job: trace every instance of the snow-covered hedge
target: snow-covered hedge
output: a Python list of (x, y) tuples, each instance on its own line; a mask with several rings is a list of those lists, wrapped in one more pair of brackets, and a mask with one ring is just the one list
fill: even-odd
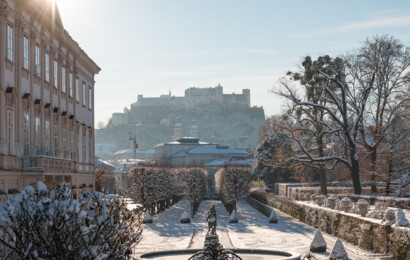
[(161, 167), (133, 167), (128, 173), (130, 181), (129, 196), (137, 203), (141, 204), (144, 208), (149, 209), (152, 214), (163, 210), (172, 203), (176, 203), (180, 198), (185, 197), (191, 201), (191, 218), (194, 214), (206, 192), (206, 171), (201, 168), (177, 168), (177, 169)]
[(181, 194), (190, 201), (190, 205), (191, 210), (190, 215), (192, 219), (206, 193), (207, 187), (207, 177), (206, 172), (204, 169), (196, 167), (191, 168), (183, 168), (175, 169), (176, 177), (175, 181), (177, 182), (178, 189)]
[(78, 200), (70, 199), (71, 188), (65, 186), (56, 188), (50, 192), (42, 182), (37, 182), (37, 190), (30, 186), (26, 187), (21, 193), (14, 196), (9, 195), (6, 199), (5, 204), (0, 203), (0, 229), (1, 259), (123, 259), (141, 239), (141, 231), (142, 213), (139, 207), (132, 212), (128, 210), (123, 199), (114, 195), (107, 195), (97, 192), (88, 193)]
[(251, 185), (252, 172), (250, 167), (242, 166), (230, 166), (222, 168), (216, 172), (215, 176), (216, 186), (216, 190), (222, 201), (231, 215), (232, 210), (236, 210), (236, 204), (237, 200), (244, 199), (248, 196)]

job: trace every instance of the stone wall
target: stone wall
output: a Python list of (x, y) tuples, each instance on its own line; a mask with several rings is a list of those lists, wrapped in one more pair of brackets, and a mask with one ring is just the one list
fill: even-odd
[(275, 208), (311, 226), (319, 229), (327, 233), (345, 240), (366, 250), (373, 251), (377, 253), (389, 253), (393, 255), (395, 259), (408, 259), (410, 256), (410, 228), (392, 226), (378, 223), (369, 219), (364, 218), (335, 210), (319, 207), (312, 205), (307, 205), (298, 203), (290, 199), (277, 196), (270, 194), (258, 192), (253, 192), (250, 197)]

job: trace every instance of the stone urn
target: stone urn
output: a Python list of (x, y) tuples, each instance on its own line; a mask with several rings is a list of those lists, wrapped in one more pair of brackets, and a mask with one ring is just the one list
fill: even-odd
[(356, 213), (362, 215), (360, 216), (365, 217), (368, 212), (369, 203), (365, 200), (363, 199), (359, 199), (356, 204)]
[(383, 220), (387, 222), (387, 224), (394, 224), (396, 220), (396, 215), (394, 210), (392, 209), (388, 209), (385, 213)]
[(316, 203), (316, 200), (317, 194), (313, 194), (311, 195), (310, 196), (310, 200), (314, 203)]
[(305, 193), (304, 192), (300, 192), (298, 195), (298, 199), (300, 200), (304, 200), (305, 198)]
[(305, 193), (305, 198), (303, 198), (307, 201), (309, 201), (311, 197), (310, 193)]
[(351, 212), (352, 206), (352, 202), (350, 198), (348, 197), (344, 197), (341, 201), (341, 209), (345, 212)]
[(332, 209), (336, 209), (337, 207), (337, 206), (339, 199), (337, 195), (333, 194), (334, 195), (329, 196), (328, 200), (327, 198), (327, 203), (328, 207)]
[(377, 202), (375, 206), (375, 210), (376, 212), (377, 218), (383, 218), (385, 213), (388, 208), (387, 204), (383, 202)]
[(409, 223), (409, 222), (406, 218), (405, 214), (401, 208), (399, 208), (397, 212), (397, 223), (396, 221), (397, 226), (407, 227)]
[(322, 206), (324, 206), (327, 198), (326, 195), (320, 195), (316, 196), (316, 199), (317, 205)]

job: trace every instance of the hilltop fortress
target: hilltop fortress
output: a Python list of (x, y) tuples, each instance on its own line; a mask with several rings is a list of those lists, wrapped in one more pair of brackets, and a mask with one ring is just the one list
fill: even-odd
[(156, 144), (169, 142), (185, 136), (197, 137), (206, 142), (225, 144), (235, 148), (253, 148), (257, 146), (259, 128), (263, 123), (265, 119), (264, 111), (262, 107), (251, 106), (250, 98), (251, 94), (249, 89), (243, 89), (240, 94), (224, 94), (222, 85), (208, 88), (189, 88), (185, 90), (185, 95), (181, 97), (172, 96), (171, 93), (157, 97), (145, 97), (139, 94), (136, 102), (125, 108), (123, 113), (114, 113), (106, 128), (96, 132), (96, 153), (103, 158), (107, 157), (119, 150), (128, 148), (129, 144), (121, 140), (135, 134), (140, 151), (152, 149)]
[(112, 114), (112, 124), (117, 125), (129, 123), (137, 123), (142, 122), (159, 123), (166, 115), (170, 110), (181, 109), (193, 109), (200, 106), (212, 105), (242, 108), (250, 108), (250, 89), (243, 89), (241, 94), (223, 94), (223, 88), (220, 84), (213, 88), (189, 88), (185, 90), (185, 96), (181, 97), (172, 96), (171, 93), (157, 97), (143, 97), (143, 95), (138, 95), (138, 100), (132, 104), (130, 109), (125, 108), (123, 113), (116, 113)]

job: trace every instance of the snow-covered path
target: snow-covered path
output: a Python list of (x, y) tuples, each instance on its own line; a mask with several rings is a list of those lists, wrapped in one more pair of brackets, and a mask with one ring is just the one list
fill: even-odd
[[(278, 249), (279, 250), (297, 252), (303, 256), (309, 252), (310, 244), (314, 237), (315, 229), (277, 210), (275, 210), (279, 220), (277, 224), (272, 224), (268, 223), (268, 218), (256, 210), (248, 204), (243, 202), (237, 204), (239, 224), (231, 224), (228, 226), (229, 236), (234, 246), (238, 248)], [(377, 254), (363, 250), (358, 247), (343, 241), (345, 248), (348, 253), (350, 259), (392, 259), (385, 255)], [(337, 239), (337, 238), (322, 232), (327, 244), (327, 252), (322, 254), (313, 254), (317, 259), (328, 259), (331, 251)]]
[(180, 224), (180, 217), (186, 209), (189, 213), (189, 201), (185, 200), (182, 200), (160, 214), (153, 216), (153, 224), (143, 224), (143, 239), (137, 246), (134, 251), (134, 255), (138, 256), (146, 252), (166, 250), (181, 249), (188, 248), (194, 231), (194, 226), (191, 224)]
[[(228, 223), (229, 216), (222, 203), (218, 201), (206, 200), (202, 202), (198, 211), (191, 224), (179, 224), (180, 217), (184, 210), (189, 210), (189, 202), (184, 200), (154, 217), (154, 224), (144, 225), (143, 239), (139, 245), (135, 248), (135, 255), (138, 256), (146, 252), (164, 250), (195, 248), (202, 249), (207, 229), (206, 215), (212, 205), (215, 205), (217, 213), (218, 221), (217, 234), (219, 235), (220, 243), (226, 248), (246, 248), (280, 250), (297, 252), (303, 256), (309, 251), (309, 247), (314, 235), (315, 229), (277, 210), (276, 211), (279, 220), (279, 224), (268, 224), (268, 218), (256, 210), (248, 204), (244, 202), (238, 202), (237, 206), (239, 223), (233, 224)], [(350, 259), (391, 259), (385, 255), (375, 254), (371, 252), (363, 250), (355, 246), (343, 241), (344, 245), (347, 250)], [(335, 237), (323, 233), (328, 248), (327, 253), (319, 254), (314, 254), (317, 259), (329, 259), (329, 255), (336, 241)]]

